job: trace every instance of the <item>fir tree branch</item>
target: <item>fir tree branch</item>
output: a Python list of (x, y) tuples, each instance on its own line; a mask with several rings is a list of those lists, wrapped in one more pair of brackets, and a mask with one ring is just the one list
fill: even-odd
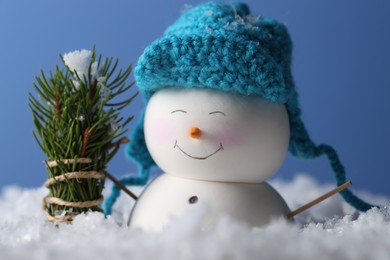
[[(102, 58), (101, 54), (97, 56), (94, 47), (92, 51), (84, 74), (65, 62), (68, 57), (60, 55), (62, 66), (56, 66), (54, 72), (50, 72), (48, 78), (42, 70), (33, 85), (39, 99), (29, 92), (29, 106), (32, 112), (35, 129), (33, 133), (34, 138), (47, 157), (47, 161), (56, 161), (56, 167), (49, 167), (46, 163), (49, 178), (55, 178), (69, 172), (88, 171), (105, 172), (107, 165), (119, 149), (120, 137), (127, 131), (126, 126), (132, 120), (132, 116), (126, 117), (120, 116), (122, 110), (131, 103), (138, 93), (128, 94), (134, 82), (127, 83), (132, 69), (131, 65), (115, 74), (119, 63), (117, 58), (114, 63), (112, 58)], [(100, 198), (104, 185), (104, 179), (67, 179), (63, 181), (54, 183), (49, 187), (50, 195), (65, 201), (74, 202), (93, 201)], [(54, 216), (66, 211), (66, 215), (92, 210), (101, 211), (99, 207), (95, 206), (88, 208), (73, 208), (69, 206), (50, 204), (47, 208), (49, 215)], [(79, 158), (90, 158), (92, 162), (81, 164), (77, 163)], [(72, 159), (72, 164), (64, 163), (64, 159)], [(123, 96), (129, 96), (121, 101), (116, 100)]]

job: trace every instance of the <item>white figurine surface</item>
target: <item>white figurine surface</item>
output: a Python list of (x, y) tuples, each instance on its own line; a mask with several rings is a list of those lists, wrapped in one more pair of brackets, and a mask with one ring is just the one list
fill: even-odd
[(170, 218), (179, 216), (196, 205), (205, 204), (209, 206), (211, 214), (208, 223), (221, 214), (226, 214), (255, 226), (266, 224), (272, 216), (280, 216), (288, 213), (289, 209), (280, 195), (265, 182), (277, 172), (284, 160), (287, 153), (289, 142), (289, 123), (287, 111), (284, 105), (271, 102), (259, 97), (237, 95), (216, 90), (196, 88), (166, 88), (159, 91), (152, 96), (146, 108), (144, 126), (146, 144), (151, 155), (157, 164), (165, 173), (149, 185), (139, 199), (133, 210), (130, 223), (131, 227), (140, 227), (147, 230), (159, 230), (169, 223)]
[(205, 207), (207, 211), (207, 215), (202, 224), (202, 229), (207, 229), (211, 228), (217, 218), (226, 215), (237, 220), (239, 220), (251, 226), (261, 226), (268, 223), (272, 217), (279, 217), (289, 213), (289, 209), (281, 196), (266, 182), (253, 184), (247, 183), (219, 182), (202, 181), (184, 178), (180, 178), (167, 174), (163, 174), (151, 183), (139, 199), (131, 216), (131, 226), (141, 228), (147, 231), (158, 231), (162, 230), (174, 219), (198, 207)]

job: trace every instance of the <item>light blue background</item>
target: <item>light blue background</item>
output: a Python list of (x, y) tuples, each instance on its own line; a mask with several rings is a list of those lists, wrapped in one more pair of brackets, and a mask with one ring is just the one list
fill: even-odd
[[(390, 157), (390, 121), (388, 100), (390, 95), (390, 2), (386, 0), (368, 1), (311, 1), (265, 1), (253, 0), (248, 2), (253, 14), (274, 17), (288, 26), (294, 43), (293, 71), (300, 98), (304, 121), (314, 141), (328, 143), (336, 148), (354, 184), (353, 189), (365, 190), (372, 193), (390, 195), (390, 173), (388, 168)], [(0, 188), (13, 184), (25, 187), (37, 187), (43, 183), (47, 175), (42, 161), (46, 158), (32, 138), (33, 123), (27, 100), (28, 92), (33, 90), (32, 85), (41, 68), (48, 73), (59, 61), (58, 54), (84, 48), (89, 49), (96, 43), (97, 51), (107, 56), (119, 57), (123, 67), (130, 63), (135, 64), (145, 47), (163, 33), (164, 29), (178, 17), (185, 4), (195, 5), (201, 1), (154, 1), (148, 0), (126, 1), (114, 0), (108, 1), (44, 0), (0, 0), (0, 134), (0, 150), (1, 174)], [(325, 158), (308, 161), (289, 156), (276, 177), (290, 179), (298, 172), (308, 172), (322, 182), (334, 182), (333, 174)], [(109, 170), (117, 177), (136, 171), (135, 165), (120, 152), (110, 165)], [(142, 99), (138, 98), (126, 112), (137, 116), (142, 106)]]

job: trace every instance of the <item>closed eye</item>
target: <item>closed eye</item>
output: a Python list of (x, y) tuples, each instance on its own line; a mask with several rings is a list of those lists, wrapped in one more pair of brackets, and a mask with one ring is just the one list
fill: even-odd
[(214, 112), (210, 112), (209, 115), (216, 114), (220, 114), (224, 116), (226, 116), (226, 114), (220, 111), (212, 111)]
[(177, 110), (175, 110), (171, 112), (171, 114), (179, 112), (186, 113), (188, 112), (180, 109)]

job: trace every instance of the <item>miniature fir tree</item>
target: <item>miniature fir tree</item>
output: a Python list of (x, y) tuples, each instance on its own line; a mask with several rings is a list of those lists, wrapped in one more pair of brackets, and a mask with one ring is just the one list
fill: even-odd
[[(76, 214), (87, 211), (102, 211), (99, 206), (103, 200), (102, 193), (105, 181), (107, 164), (117, 152), (121, 143), (129, 141), (121, 137), (126, 131), (125, 127), (131, 121), (132, 117), (123, 117), (120, 112), (133, 100), (137, 93), (133, 94), (128, 93), (134, 82), (128, 83), (127, 81), (132, 69), (131, 65), (126, 69), (115, 74), (119, 59), (105, 58), (104, 60), (100, 54), (97, 58), (94, 49), (90, 51), (84, 50), (71, 52), (60, 57), (64, 66), (56, 66), (55, 71), (48, 76), (42, 71), (40, 76), (36, 78), (35, 89), (38, 94), (37, 98), (30, 93), (29, 98), (29, 105), (32, 111), (33, 119), (36, 129), (33, 133), (35, 139), (47, 157), (46, 166), (49, 178), (44, 185), (49, 188), (49, 195), (43, 199), (43, 208), (49, 221), (57, 222), (70, 222)], [(121, 100), (122, 96), (126, 97)]]

